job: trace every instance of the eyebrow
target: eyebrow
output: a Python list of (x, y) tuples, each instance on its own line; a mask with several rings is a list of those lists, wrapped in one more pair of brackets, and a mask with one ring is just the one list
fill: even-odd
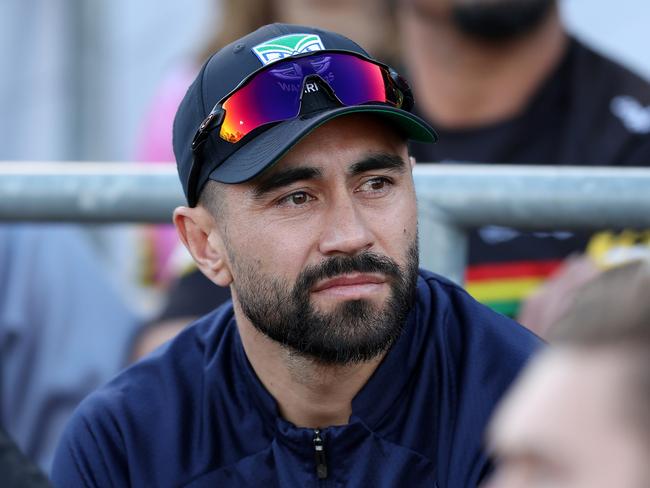
[(254, 197), (259, 198), (276, 189), (288, 186), (298, 181), (313, 179), (322, 177), (322, 171), (314, 167), (297, 167), (280, 170), (264, 178), (255, 184), (253, 190)]
[[(556, 470), (564, 470), (565, 468), (562, 461), (563, 457), (561, 453), (548, 454), (555, 451), (553, 449), (546, 452), (534, 446), (522, 446), (521, 450), (513, 452), (496, 453), (496, 461), (497, 465), (501, 464), (508, 461), (520, 462), (546, 465)], [(492, 453), (493, 458), (495, 453)]]
[(388, 153), (374, 153), (351, 165), (348, 171), (350, 176), (356, 176), (363, 173), (374, 170), (390, 170), (401, 173), (405, 171), (406, 167), (406, 163), (403, 158), (397, 155)]
[[(554, 453), (556, 454), (562, 451), (556, 447), (552, 446), (547, 443), (532, 443), (527, 440), (520, 440), (505, 446), (496, 444), (496, 440), (492, 437), (492, 441), (487, 441), (493, 444), (489, 447), (490, 455), (499, 459), (515, 459), (538, 462), (557, 465), (557, 461), (548, 453)], [(560, 459), (562, 455), (557, 458)]]
[[(254, 198), (260, 198), (273, 191), (290, 185), (298, 181), (317, 179), (322, 178), (323, 174), (321, 169), (314, 167), (296, 167), (277, 171), (255, 183), (252, 191)], [(382, 169), (395, 171), (400, 173), (405, 171), (406, 165), (405, 161), (399, 156), (388, 153), (374, 153), (352, 164), (348, 170), (349, 176), (355, 176), (369, 171)]]

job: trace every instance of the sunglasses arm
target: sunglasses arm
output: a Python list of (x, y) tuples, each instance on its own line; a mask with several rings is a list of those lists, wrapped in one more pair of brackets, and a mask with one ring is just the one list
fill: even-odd
[(221, 125), (225, 117), (225, 110), (218, 104), (213, 107), (213, 108), (209, 115), (205, 118), (199, 127), (192, 141), (191, 147), (193, 152), (204, 143), (210, 132)]

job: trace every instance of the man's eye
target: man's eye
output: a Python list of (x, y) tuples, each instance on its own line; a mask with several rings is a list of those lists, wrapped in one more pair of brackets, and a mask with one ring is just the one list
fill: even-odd
[(304, 205), (312, 199), (306, 192), (295, 192), (283, 198), (279, 201), (279, 204), (283, 204), (287, 205), (298, 206)]
[(363, 183), (359, 188), (359, 191), (366, 192), (381, 192), (386, 190), (390, 186), (391, 182), (388, 178), (382, 177), (375, 177), (377, 178), (372, 178)]
[(371, 187), (371, 189), (376, 190), (378, 190), (383, 189), (387, 182), (383, 179), (374, 179), (376, 180), (371, 180), (369, 183)]

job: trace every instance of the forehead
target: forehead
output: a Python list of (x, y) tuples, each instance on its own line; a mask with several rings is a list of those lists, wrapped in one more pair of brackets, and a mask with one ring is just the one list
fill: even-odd
[[(372, 157), (383, 156), (391, 156), (402, 161), (404, 172), (410, 174), (407, 140), (405, 136), (393, 128), (388, 122), (373, 114), (348, 114), (329, 121), (316, 129), (302, 139), (275, 164), (251, 180), (237, 184), (219, 184), (225, 190), (221, 197), (240, 205), (244, 195), (252, 199), (259, 194), (259, 188), (267, 186), (267, 182), (280, 178), (285, 181), (284, 175), (291, 173), (290, 180), (303, 179), (295, 175), (301, 174), (306, 179), (317, 174), (323, 184), (335, 178), (355, 176), (354, 166)], [(412, 181), (408, 187), (414, 192)]]
[(407, 160), (408, 156), (407, 146), (405, 137), (380, 117), (376, 115), (362, 114), (349, 114), (330, 121), (316, 129), (300, 141), (275, 165), (276, 167), (299, 164), (318, 164), (322, 165), (326, 162), (353, 162), (364, 155), (371, 153), (385, 153), (397, 155)]
[(624, 359), (619, 352), (560, 349), (542, 353), (525, 373), (499, 410), (491, 429), (491, 440), (497, 450), (516, 451), (524, 446), (552, 452), (558, 455), (563, 452), (583, 449), (588, 445), (607, 445), (607, 440), (626, 430), (624, 403), (625, 389), (624, 384), (625, 372)]

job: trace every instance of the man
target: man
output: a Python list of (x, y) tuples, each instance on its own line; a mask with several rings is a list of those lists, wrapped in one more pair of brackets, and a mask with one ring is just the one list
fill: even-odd
[(173, 217), (181, 238), (204, 274), (219, 286), (230, 286), (233, 301), (198, 321), (161, 350), (131, 368), (83, 403), (62, 440), (52, 476), (57, 486), (429, 486), (474, 487), (490, 467), (481, 447), (482, 431), (494, 404), (538, 343), (524, 328), (474, 302), (464, 291), (444, 279), (418, 269), (416, 202), (406, 137), (434, 141), (434, 130), (409, 112), (413, 102), (407, 84), (396, 72), (370, 59), (360, 46), (335, 33), (299, 26), (276, 24), (261, 28), (219, 51), (206, 63), (181, 104), (174, 125), (174, 148), (188, 206), (177, 208)]
[(637, 488), (650, 486), (650, 304), (647, 293), (650, 288), (650, 263), (636, 262), (608, 271), (579, 291), (575, 303), (555, 329), (557, 345), (544, 351), (525, 373), (499, 409), (490, 429), (490, 446), (501, 461), (489, 488), (533, 488), (548, 486), (559, 488), (600, 487)]
[[(435, 145), (413, 144), (412, 151), (418, 161), (439, 162), (551, 165), (649, 165), (650, 159), (650, 86), (636, 75), (591, 50), (569, 35), (562, 24), (556, 0), (399, 0), (398, 9), (405, 61), (418, 99), (418, 112), (437, 127), (441, 142)], [(549, 231), (532, 233), (491, 226), (470, 234), (469, 265), (466, 275), (467, 290), (477, 299), (508, 315), (515, 316), (541, 334), (559, 315), (565, 295), (595, 274), (594, 261), (607, 264), (612, 248), (648, 244), (647, 233), (629, 232), (623, 234)], [(522, 303), (549, 275), (561, 273), (543, 295), (520, 308)], [(566, 256), (586, 251), (591, 260), (577, 258), (565, 261)]]

